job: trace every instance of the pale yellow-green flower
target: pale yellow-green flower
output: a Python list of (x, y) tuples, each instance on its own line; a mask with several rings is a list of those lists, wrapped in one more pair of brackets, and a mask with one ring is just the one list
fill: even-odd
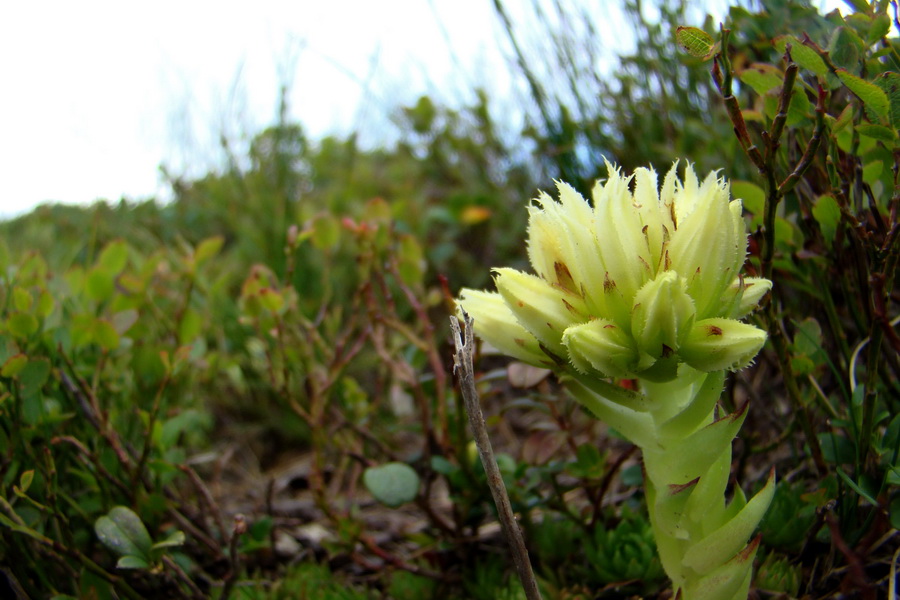
[(542, 193), (529, 208), (528, 254), (535, 276), (507, 268), (495, 269), (496, 293), (462, 289), (460, 304), (474, 318), (477, 334), (502, 351), (528, 363), (543, 367), (569, 365), (581, 374), (663, 381), (674, 379), (682, 362), (702, 372), (746, 367), (766, 341), (765, 332), (737, 320), (753, 311), (772, 283), (762, 278), (744, 278), (739, 274), (746, 256), (747, 237), (739, 200), (730, 200), (728, 184), (713, 172), (700, 182), (690, 164), (685, 167), (683, 181), (677, 176), (677, 162), (667, 174), (660, 189), (655, 171), (641, 167), (629, 178), (607, 162), (608, 180), (593, 187), (593, 205), (564, 183), (558, 184), (559, 201)]

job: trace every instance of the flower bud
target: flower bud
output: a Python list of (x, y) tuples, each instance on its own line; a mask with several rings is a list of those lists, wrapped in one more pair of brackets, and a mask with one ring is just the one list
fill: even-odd
[(648, 282), (637, 292), (632, 316), (632, 332), (640, 350), (655, 358), (668, 357), (678, 350), (682, 341), (693, 325), (695, 312), (693, 301), (686, 291), (686, 282), (673, 271), (667, 271), (662, 273), (655, 279)]
[(561, 357), (565, 357), (565, 348), (562, 342), (563, 331), (572, 324), (585, 321), (590, 317), (581, 297), (560, 286), (554, 286), (539, 277), (508, 268), (495, 269), (495, 282), (498, 290), (512, 313), (521, 325), (549, 349)]
[(562, 340), (568, 350), (569, 357), (574, 367), (580, 372), (588, 374), (596, 371), (601, 377), (632, 378), (639, 368), (639, 354), (633, 343), (632, 338), (612, 321), (604, 319), (596, 319), (586, 323), (570, 326), (564, 333)]
[(691, 366), (701, 371), (709, 372), (726, 369), (735, 370), (748, 366), (765, 343), (766, 333), (754, 326), (730, 319), (720, 318), (712, 318), (697, 321), (678, 352), (683, 360)]
[(553, 364), (552, 360), (541, 350), (537, 339), (520, 324), (499, 293), (492, 293), (465, 288), (461, 292), (460, 305), (473, 319), (473, 325), (477, 336), (507, 355), (534, 366), (547, 367)]
[[(739, 201), (729, 202), (728, 186), (712, 173), (697, 187), (692, 168), (688, 165), (684, 187), (676, 197), (677, 207), (676, 231), (670, 243), (671, 268), (687, 279), (689, 293), (695, 299), (698, 317), (708, 317), (717, 314), (719, 300), (727, 287), (738, 275), (747, 241), (740, 215), (741, 206)], [(686, 203), (685, 207), (678, 206)]]
[(757, 308), (762, 298), (772, 287), (772, 281), (764, 278), (750, 277), (743, 279), (743, 286), (741, 300), (732, 318), (739, 319), (745, 316)]
[(614, 166), (607, 163), (610, 178), (603, 184), (598, 183), (594, 188), (593, 195), (596, 216), (596, 236), (600, 244), (601, 256), (606, 272), (604, 279), (593, 283), (603, 285), (610, 315), (622, 326), (630, 313), (635, 293), (653, 273), (653, 258), (648, 247), (639, 212), (636, 208), (635, 200), (629, 190), (630, 178), (623, 177)]

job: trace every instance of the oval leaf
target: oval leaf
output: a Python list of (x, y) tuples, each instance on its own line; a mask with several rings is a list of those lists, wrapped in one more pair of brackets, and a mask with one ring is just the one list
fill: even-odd
[(875, 78), (874, 83), (886, 93), (890, 103), (890, 116), (893, 127), (900, 128), (900, 74), (894, 72), (888, 71)]
[(0, 368), (0, 376), (7, 377), (15, 377), (22, 371), (28, 362), (28, 359), (26, 355), (21, 352), (10, 357)]
[(713, 39), (707, 32), (695, 27), (691, 27), (679, 26), (676, 31), (676, 40), (679, 46), (690, 55), (699, 58), (708, 58), (712, 55), (715, 44)]
[(419, 484), (419, 478), (415, 470), (405, 463), (397, 462), (392, 462), (381, 466), (367, 468), (363, 475), (364, 483), (372, 495), (380, 502), (390, 507), (395, 508), (407, 502), (414, 500), (418, 492)]
[(224, 243), (224, 237), (220, 235), (205, 239), (198, 245), (194, 253), (195, 266), (199, 267), (199, 266), (219, 253)]
[(148, 569), (150, 566), (149, 562), (145, 559), (139, 556), (133, 555), (127, 555), (121, 557), (117, 563), (117, 568), (124, 569)]
[(884, 91), (878, 86), (852, 74), (843, 69), (838, 69), (837, 74), (843, 84), (862, 100), (865, 104), (867, 108), (871, 109), (878, 117), (887, 117), (890, 106), (888, 98)]
[(841, 218), (840, 207), (836, 200), (832, 196), (824, 195), (818, 198), (815, 205), (812, 210), (813, 216), (818, 223), (824, 239), (829, 242), (833, 242), (837, 229), (838, 224)]
[(783, 54), (785, 52), (787, 44), (791, 44), (791, 58), (801, 67), (810, 71), (820, 77), (825, 77), (828, 71), (827, 65), (815, 50), (805, 45), (793, 36), (780, 36), (774, 40), (775, 45), (779, 52)]
[(99, 517), (95, 523), (95, 531), (101, 542), (111, 550), (121, 556), (134, 556), (144, 558), (148, 563), (152, 544), (151, 539), (139, 516), (130, 509), (124, 506), (116, 506), (105, 516)]
[(128, 248), (126, 244), (123, 240), (116, 240), (111, 242), (104, 248), (99, 257), (97, 263), (104, 270), (114, 274), (118, 274), (125, 268), (128, 258)]
[(896, 134), (893, 129), (880, 125), (868, 123), (862, 123), (856, 126), (856, 130), (862, 135), (872, 138), (879, 141), (888, 142), (892, 142), (896, 140)]

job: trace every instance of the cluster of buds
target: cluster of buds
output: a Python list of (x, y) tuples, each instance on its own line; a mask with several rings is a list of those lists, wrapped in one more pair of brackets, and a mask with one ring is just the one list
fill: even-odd
[(739, 369), (750, 363), (767, 339), (764, 331), (738, 320), (754, 310), (772, 282), (761, 278), (742, 277), (740, 272), (746, 256), (747, 237), (739, 200), (730, 200), (728, 184), (713, 173), (700, 182), (689, 164), (681, 182), (675, 164), (666, 176), (660, 190), (654, 170), (641, 168), (628, 178), (608, 163), (609, 178), (593, 188), (593, 206), (568, 185), (558, 183), (559, 202), (542, 193), (529, 208), (528, 255), (536, 276), (509, 268), (494, 269), (497, 292), (463, 289), (460, 304), (475, 319), (478, 335), (501, 351), (527, 363), (556, 369), (570, 366), (583, 375), (666, 382), (675, 378), (682, 362), (701, 372)]
[[(771, 286), (770, 280), (741, 276), (748, 244), (740, 200), (731, 200), (727, 183), (712, 173), (701, 182), (688, 164), (680, 181), (675, 163), (658, 189), (656, 173), (640, 168), (629, 178), (608, 164), (609, 178), (594, 188), (592, 205), (566, 184), (559, 184), (559, 202), (544, 194), (530, 207), (528, 254), (536, 275), (505, 268), (495, 269), (496, 292), (462, 289), (460, 304), (474, 319), (476, 334), (496, 348), (527, 363), (556, 370), (576, 400), (642, 449), (648, 511), (660, 559), (673, 584), (675, 597), (685, 600), (746, 600), (759, 539), (749, 540), (771, 501), (774, 490), (774, 471), (760, 491), (748, 501), (738, 486), (729, 504), (723, 499), (730, 473), (731, 445), (746, 415), (747, 404), (728, 415), (716, 409), (726, 372), (748, 366), (766, 341), (766, 332), (739, 320), (754, 310)], [(626, 390), (609, 382), (609, 378), (637, 380), (638, 391)]]

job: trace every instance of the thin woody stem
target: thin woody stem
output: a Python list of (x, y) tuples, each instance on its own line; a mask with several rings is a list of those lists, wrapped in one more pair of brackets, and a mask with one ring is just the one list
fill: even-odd
[(473, 362), (474, 348), (473, 319), (463, 311), (465, 330), (464, 338), (461, 332), (458, 318), (450, 316), (450, 323), (456, 350), (454, 357), (454, 371), (459, 379), (461, 393), (463, 397), (475, 440), (485, 471), (490, 489), (496, 505), (501, 526), (512, 552), (517, 571), (523, 586), (527, 600), (542, 600), (521, 531), (515, 519), (507, 492), (494, 455), (488, 434), (475, 385)]

